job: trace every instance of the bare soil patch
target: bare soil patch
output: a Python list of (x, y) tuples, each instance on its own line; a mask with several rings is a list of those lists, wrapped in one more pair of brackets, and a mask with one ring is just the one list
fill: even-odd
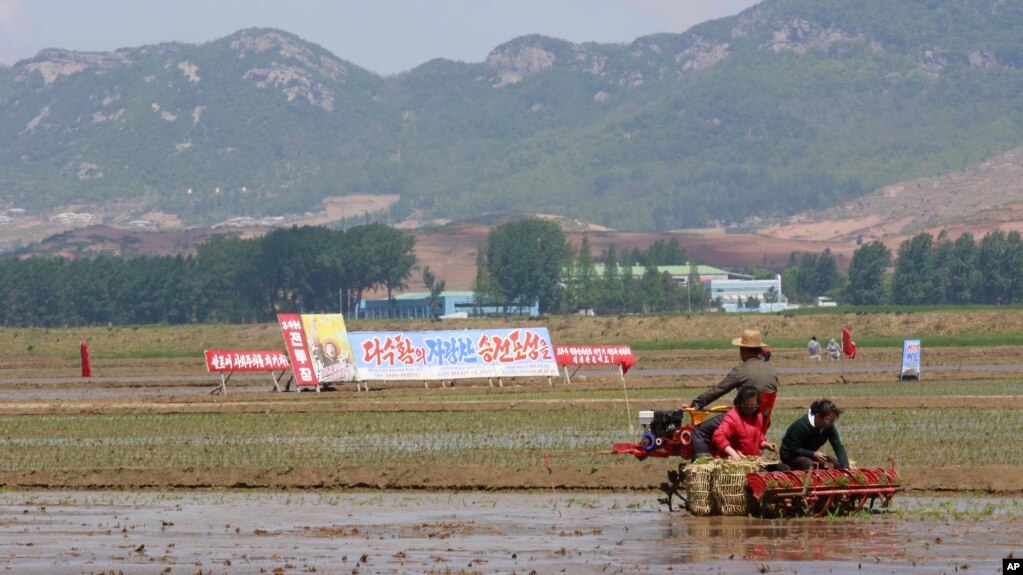
[(815, 213), (805, 213), (763, 228), (762, 235), (805, 241), (855, 242), (884, 241), (893, 252), (902, 241), (920, 232), (926, 232), (936, 235), (944, 229), (953, 240), (966, 231), (978, 237), (992, 230), (1023, 231), (1023, 189), (1018, 185), (1023, 173), (1023, 148), (1017, 148), (956, 172), (896, 183), (842, 205)]
[(385, 211), (392, 205), (399, 201), (400, 196), (396, 194), (383, 194), (379, 195), (363, 194), (353, 194), (351, 195), (327, 197), (322, 201), (322, 211), (309, 213), (295, 219), (294, 223), (298, 225), (325, 225), (338, 222), (342, 220), (361, 216), (365, 214)]

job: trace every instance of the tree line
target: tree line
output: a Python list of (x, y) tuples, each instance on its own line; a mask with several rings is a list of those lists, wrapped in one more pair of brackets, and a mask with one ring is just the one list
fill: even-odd
[[(496, 227), (477, 257), (476, 295), (484, 301), (523, 304), (538, 300), (541, 313), (575, 313), (585, 309), (600, 314), (701, 311), (720, 307), (720, 302), (712, 301), (693, 264), (686, 282), (680, 282), (656, 266), (684, 264), (689, 259), (682, 248), (659, 241), (647, 250), (634, 250), (619, 256), (613, 244), (602, 256), (603, 273), (597, 274), (595, 258), (585, 236), (577, 250), (567, 243), (558, 225), (541, 220), (525, 220)], [(992, 231), (978, 241), (968, 232), (953, 240), (945, 231), (936, 236), (923, 232), (901, 243), (895, 255), (880, 240), (863, 244), (853, 254), (847, 276), (840, 273), (834, 257), (828, 249), (819, 254), (795, 254), (782, 274), (783, 292), (790, 302), (813, 303), (818, 296), (828, 296), (841, 303), (852, 305), (950, 305), (1023, 303), (1023, 237), (1019, 232)], [(745, 270), (756, 278), (774, 278), (775, 271)], [(759, 308), (760, 300), (747, 300), (742, 305), (750, 310)], [(767, 293), (762, 303), (777, 301), (781, 294)], [(629, 272), (633, 265), (644, 266), (641, 276)]]
[(337, 312), (352, 316), (367, 290), (385, 289), (389, 295), (406, 287), (416, 263), (413, 237), (376, 222), (339, 231), (317, 226), (281, 228), (253, 240), (221, 235), (199, 245), (194, 255), (133, 257), (103, 256), (87, 259), (52, 257), (11, 258), (0, 260), (0, 325), (16, 327), (40, 327), (141, 324), (172, 324), (214, 322), (237, 323), (273, 321), (278, 312)]
[(944, 230), (936, 236), (922, 232), (902, 242), (894, 253), (879, 240), (863, 244), (853, 253), (847, 277), (838, 273), (832, 256), (828, 251), (818, 254), (805, 254), (783, 274), (783, 285), (787, 296), (795, 301), (810, 302), (818, 295), (827, 295), (842, 303), (854, 305), (927, 305), (1012, 304), (1023, 303), (1023, 236), (1018, 232), (996, 230), (988, 233), (978, 241), (971, 233), (964, 233), (953, 240)]
[[(539, 219), (527, 219), (496, 226), (489, 235), (487, 244), (479, 249), (477, 256), (477, 274), (473, 290), (478, 302), (488, 306), (527, 307), (538, 302), (540, 313), (593, 313), (601, 315), (623, 313), (663, 313), (705, 309), (708, 305), (707, 292), (693, 267), (687, 285), (683, 286), (667, 272), (659, 272), (658, 266), (687, 264), (688, 256), (675, 237), (668, 241), (658, 240), (643, 250), (637, 248), (620, 254), (612, 244), (602, 256), (603, 270), (599, 274), (588, 239), (584, 236), (578, 250), (568, 243), (561, 228), (555, 223)], [(638, 276), (633, 273), (634, 266), (643, 266), (643, 273)]]
[[(417, 263), (414, 238), (386, 225), (375, 223), (339, 230), (310, 226), (277, 229), (258, 239), (218, 236), (198, 246), (195, 255), (152, 257), (99, 256), (88, 260), (48, 257), (0, 259), (0, 325), (15, 327), (124, 324), (240, 323), (273, 321), (277, 312), (340, 312), (352, 318), (368, 290), (386, 290), (388, 299), (407, 288)], [(576, 250), (556, 223), (530, 218), (495, 227), (477, 253), (474, 293), (477, 304), (509, 309), (526, 308), (538, 303), (541, 314), (592, 312), (596, 314), (690, 312), (719, 307), (720, 302), (712, 301), (693, 264), (685, 283), (660, 270), (657, 266), (686, 264), (688, 256), (675, 239), (619, 254), (613, 244), (598, 259), (585, 236)], [(847, 277), (839, 273), (832, 253), (794, 255), (782, 275), (783, 291), (790, 301), (810, 303), (821, 294), (851, 305), (1023, 304), (1023, 238), (1019, 232), (992, 231), (977, 242), (969, 232), (953, 240), (943, 232), (936, 237), (924, 232), (902, 242), (895, 255), (880, 241), (866, 243), (854, 252)], [(421, 271), (432, 311), (446, 283), (427, 267)], [(759, 301), (746, 301), (744, 307), (755, 309)], [(635, 266), (642, 266), (642, 274), (631, 273)], [(773, 277), (773, 272), (761, 270), (763, 277)]]

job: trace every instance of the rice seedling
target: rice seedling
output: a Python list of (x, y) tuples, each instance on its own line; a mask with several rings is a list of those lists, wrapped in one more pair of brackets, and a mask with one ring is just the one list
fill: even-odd
[[(607, 456), (612, 442), (637, 440), (639, 435), (626, 429), (617, 407), (583, 409), (468, 412), (197, 413), (162, 415), (38, 415), (0, 416), (0, 445), (7, 455), (0, 462), (0, 471), (99, 469), (174, 469), (243, 467), (273, 469), (285, 474), (296, 468), (328, 468), (382, 465), (482, 465), (505, 467), (541, 464), (548, 453), (556, 465), (576, 465), (595, 470), (614, 465), (636, 465), (634, 458)], [(1023, 426), (1023, 412), (1007, 409), (851, 409), (841, 416), (839, 430), (850, 456), (862, 467), (885, 466), (890, 455), (901, 465), (943, 466), (997, 463), (1023, 467), (1023, 440), (1016, 435)], [(778, 442), (789, 423), (805, 415), (803, 409), (776, 409), (768, 439)]]

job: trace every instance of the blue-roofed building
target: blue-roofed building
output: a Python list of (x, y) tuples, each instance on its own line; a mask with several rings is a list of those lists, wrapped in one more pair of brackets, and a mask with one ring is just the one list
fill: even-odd
[[(435, 304), (435, 316), (457, 317), (462, 314), (466, 317), (483, 317), (497, 315), (518, 315), (539, 316), (539, 303), (532, 306), (481, 306), (476, 304), (474, 291), (444, 291), (439, 295)], [(431, 319), (429, 307), (429, 292), (408, 292), (394, 296), (394, 314), (390, 317), (413, 319)], [(358, 310), (358, 319), (381, 319), (389, 317), (389, 307), (387, 298), (361, 300)]]

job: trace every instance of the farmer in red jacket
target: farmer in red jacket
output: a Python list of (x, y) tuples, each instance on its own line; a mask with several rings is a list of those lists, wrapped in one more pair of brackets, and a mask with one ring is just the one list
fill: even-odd
[(734, 406), (725, 415), (713, 435), (712, 442), (717, 455), (738, 461), (744, 456), (759, 456), (762, 449), (777, 451), (777, 445), (767, 441), (763, 424), (764, 416), (760, 408), (759, 391), (751, 386), (745, 386), (740, 389), (733, 402)]

